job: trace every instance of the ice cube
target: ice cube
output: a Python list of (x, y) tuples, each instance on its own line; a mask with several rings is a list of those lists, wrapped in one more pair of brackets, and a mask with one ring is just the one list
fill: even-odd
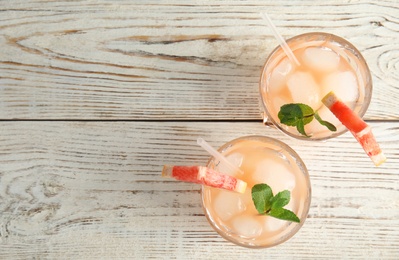
[(302, 59), (305, 65), (309, 67), (312, 70), (318, 71), (327, 72), (333, 71), (337, 69), (339, 65), (340, 59), (339, 55), (330, 49), (323, 47), (310, 47), (305, 50), (303, 54)]
[(285, 87), (287, 75), (291, 72), (293, 67), (291, 63), (288, 59), (289, 58), (285, 58), (274, 68), (271, 74), (269, 82), (268, 89), (271, 93), (275, 93), (279, 92)]
[[(245, 205), (247, 205), (251, 203), (253, 203), (252, 200), (251, 188), (247, 188), (245, 192), (243, 193), (241, 197), (242, 201)], [(246, 210), (248, 210), (247, 208)]]
[(226, 221), (230, 219), (234, 216), (246, 210), (246, 205), (243, 200), (242, 194), (236, 193), (237, 192), (225, 191), (220, 191), (219, 193), (214, 200), (214, 204), (213, 205), (215, 213), (217, 214), (222, 221)]
[(292, 191), (296, 185), (295, 177), (290, 171), (288, 167), (283, 164), (283, 159), (279, 158), (274, 158), (272, 159), (266, 159), (259, 163), (256, 168), (253, 174), (253, 181), (256, 183), (267, 183), (272, 189), (274, 195), (281, 191), (286, 190)]
[(355, 75), (350, 71), (339, 71), (332, 73), (322, 79), (322, 98), (332, 90), (340, 99), (346, 103), (353, 103), (357, 100), (359, 95), (357, 79)]
[(259, 220), (257, 215), (242, 215), (235, 217), (232, 222), (234, 231), (239, 235), (244, 237), (251, 238), (259, 236), (262, 232), (262, 226)]
[(262, 216), (262, 217), (264, 220), (264, 232), (273, 232), (284, 228), (288, 223), (287, 221), (278, 219), (270, 216)]
[[(233, 153), (226, 156), (227, 159), (230, 163), (238, 168), (241, 167), (243, 160), (244, 157), (243, 154), (239, 153)], [(217, 165), (216, 170), (218, 171), (225, 174), (237, 177), (238, 173), (239, 172), (232, 172), (232, 171), (229, 166), (222, 162), (221, 162)]]
[(321, 90), (311, 74), (306, 72), (297, 71), (288, 77), (287, 85), (292, 97), (294, 103), (303, 103), (308, 105), (314, 109), (318, 109), (321, 105)]

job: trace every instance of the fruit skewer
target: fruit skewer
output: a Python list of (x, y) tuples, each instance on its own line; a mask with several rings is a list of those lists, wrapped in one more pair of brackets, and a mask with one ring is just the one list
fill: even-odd
[(173, 178), (177, 180), (201, 184), (217, 188), (225, 189), (238, 192), (240, 193), (244, 193), (247, 187), (247, 183), (243, 181), (232, 176), (220, 173), (212, 169), (202, 166), (179, 166), (165, 165), (162, 172), (162, 177), (168, 177)]
[(323, 104), (327, 106), (330, 110), (342, 123), (353, 135), (361, 145), (368, 156), (369, 156), (376, 166), (380, 165), (387, 160), (379, 146), (373, 134), (370, 126), (365, 122), (356, 114), (343, 102), (332, 92), (329, 92), (322, 100)]

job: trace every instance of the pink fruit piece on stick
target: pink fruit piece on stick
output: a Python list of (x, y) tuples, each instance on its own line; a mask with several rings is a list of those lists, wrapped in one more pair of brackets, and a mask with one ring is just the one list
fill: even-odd
[(381, 150), (371, 130), (371, 127), (369, 126), (343, 102), (332, 92), (329, 92), (322, 100), (323, 104), (327, 106), (330, 110), (341, 122), (354, 136), (361, 145), (367, 154), (369, 156), (376, 166), (380, 165), (386, 161), (386, 157)]
[(173, 178), (180, 181), (196, 183), (218, 188), (244, 193), (247, 187), (247, 183), (243, 181), (232, 176), (220, 173), (212, 169), (202, 166), (178, 166), (166, 165), (163, 167), (162, 176), (167, 177)]

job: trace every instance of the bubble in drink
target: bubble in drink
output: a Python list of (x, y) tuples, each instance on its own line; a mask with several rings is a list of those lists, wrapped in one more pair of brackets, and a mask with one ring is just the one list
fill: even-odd
[(214, 204), (213, 206), (215, 211), (218, 215), (219, 217), (222, 221), (226, 221), (230, 219), (234, 216), (246, 210), (246, 205), (243, 200), (241, 194), (235, 192), (225, 191), (220, 191), (216, 198), (214, 200)]
[(262, 226), (260, 221), (252, 216), (246, 215), (241, 215), (234, 218), (232, 223), (233, 225), (234, 232), (241, 235), (242, 236), (247, 238), (251, 238), (259, 236), (262, 232)]
[(328, 72), (333, 71), (337, 69), (339, 65), (340, 59), (339, 55), (331, 50), (331, 49), (319, 47), (310, 47), (305, 49), (303, 53), (302, 61), (312, 70), (324, 72)]
[(299, 71), (297, 71), (288, 77), (287, 83), (288, 89), (292, 97), (293, 103), (301, 103), (306, 104), (315, 109), (319, 108), (321, 105), (321, 97), (322, 99), (320, 88), (313, 77), (311, 73)]
[[(353, 108), (353, 103), (359, 98), (358, 83), (356, 77), (351, 71), (346, 71), (342, 72), (339, 71), (332, 73), (327, 76), (323, 78), (322, 85), (323, 90), (322, 91), (322, 98), (330, 92), (333, 91), (337, 96), (342, 97), (342, 100)], [(351, 105), (348, 103), (352, 103)]]

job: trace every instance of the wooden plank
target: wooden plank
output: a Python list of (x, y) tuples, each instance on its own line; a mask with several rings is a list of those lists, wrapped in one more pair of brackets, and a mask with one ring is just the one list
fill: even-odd
[(259, 11), (268, 11), (284, 37), (288, 37), (311, 31), (326, 31), (346, 38), (358, 47), (368, 62), (373, 75), (374, 85), (373, 100), (366, 115), (367, 119), (399, 119), (397, 60), (399, 56), (399, 24), (397, 19), (398, 7), (396, 0), (378, 1), (295, 1), (224, 1), (220, 2), (152, 1), (67, 1), (2, 1), (0, 9), (0, 119), (184, 119), (260, 119), (258, 100), (258, 82), (262, 65), (268, 55), (277, 44), (271, 33), (259, 16)]
[[(0, 140), (0, 259), (50, 258), (66, 258), (77, 259), (100, 258), (107, 259), (128, 257), (136, 259), (158, 258), (179, 259), (263, 259), (266, 254), (270, 258), (325, 258), (394, 259), (399, 257), (399, 176), (397, 172), (399, 165), (397, 146), (399, 139), (399, 123), (371, 123), (375, 134), (388, 158), (387, 163), (378, 168), (373, 165), (349, 133), (328, 142), (299, 141), (287, 137), (273, 128), (268, 128), (259, 123), (120, 122), (2, 122)], [(308, 167), (312, 184), (312, 204), (308, 219), (299, 233), (286, 243), (277, 247), (265, 250), (248, 250), (226, 242), (216, 234), (208, 224), (201, 208), (199, 186), (162, 179), (160, 175), (163, 164), (205, 164), (209, 156), (195, 144), (196, 137), (201, 136), (215, 147), (237, 137), (245, 135), (265, 135), (277, 138), (287, 143), (297, 151)]]

